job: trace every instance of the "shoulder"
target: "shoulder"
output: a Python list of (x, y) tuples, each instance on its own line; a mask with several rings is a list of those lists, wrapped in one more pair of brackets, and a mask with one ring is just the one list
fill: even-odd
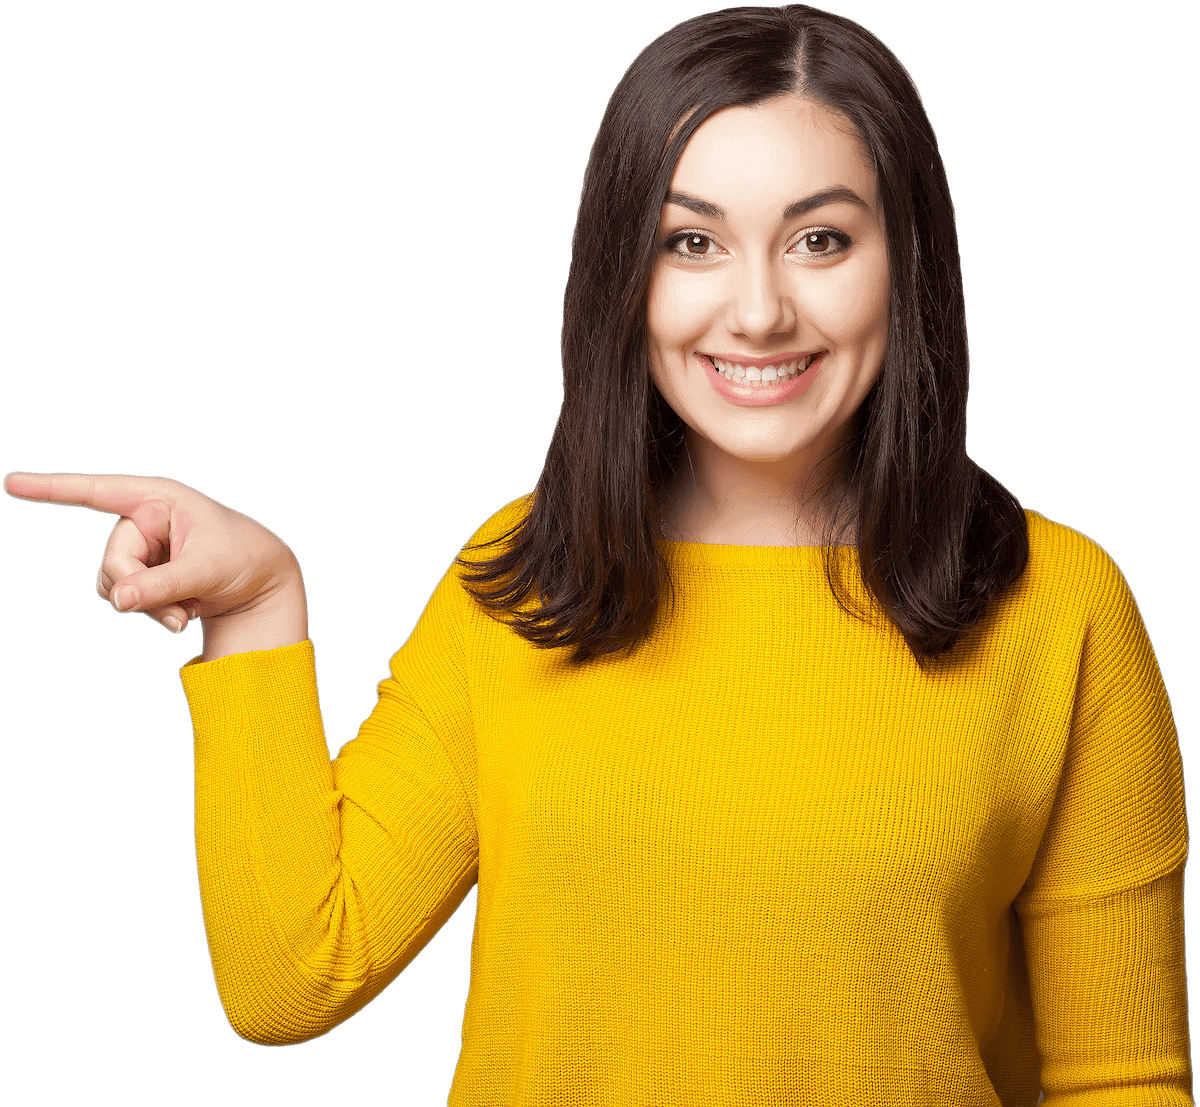
[(1144, 624), (1129, 586), (1112, 557), (1096, 542), (1076, 530), (1052, 521), (1035, 512), (1027, 512), (1029, 557), (1023, 575), (999, 596), (981, 621), (964, 633), (959, 659), (976, 676), (1013, 682), (1011, 688), (1031, 690), (1039, 705), (1030, 717), (1043, 713), (1042, 727), (1051, 734), (1055, 705), (1070, 712), (1075, 724), (1106, 712), (1113, 717), (1121, 716), (1129, 703), (1149, 704), (1147, 717), (1158, 719), (1164, 709), (1160, 677)]
[(1077, 530), (1049, 519), (1037, 512), (1026, 510), (1029, 544), (1029, 560), (1028, 569), (1037, 581), (1066, 583), (1070, 581), (1077, 584), (1092, 580), (1098, 585), (1108, 585), (1121, 574), (1114, 561), (1098, 543)]
[[(464, 555), (472, 550), (495, 546), (511, 536), (513, 532), (528, 515), (533, 503), (533, 493), (531, 492), (508, 503), (492, 514), (474, 533), (463, 548)], [(492, 555), (497, 551), (484, 549), (484, 556)]]
[(1029, 556), (1025, 571), (1005, 597), (1006, 604), (1027, 610), (1033, 608), (1059, 622), (1086, 626), (1136, 609), (1127, 581), (1113, 559), (1098, 543), (1075, 529), (1050, 520), (1035, 511), (1025, 512), (1028, 530)]
[(475, 530), (436, 587), (407, 643), (393, 658), (393, 674), (398, 675), (397, 665), (403, 663), (405, 658), (422, 655), (423, 643), (433, 643), (426, 651), (432, 656), (448, 656), (451, 649), (465, 650), (466, 630), (471, 629), (470, 637), (476, 644), (497, 625), (467, 590), (473, 568), (502, 552), (504, 541), (528, 514), (532, 501), (532, 493), (510, 502), (495, 512)]

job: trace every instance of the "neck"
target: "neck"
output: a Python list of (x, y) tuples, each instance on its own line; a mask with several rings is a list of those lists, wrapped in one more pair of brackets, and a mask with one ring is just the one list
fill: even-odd
[(664, 536), (673, 540), (718, 544), (777, 546), (813, 546), (822, 543), (827, 520), (807, 493), (816, 489), (816, 458), (752, 461), (732, 456), (688, 430), (685, 439), (685, 450), (673, 480), (666, 486), (662, 500)]

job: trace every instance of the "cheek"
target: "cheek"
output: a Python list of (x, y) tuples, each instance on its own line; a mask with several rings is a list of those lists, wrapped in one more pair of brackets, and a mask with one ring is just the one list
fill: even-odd
[(710, 324), (716, 307), (712, 281), (698, 280), (695, 274), (679, 274), (670, 270), (662, 270), (652, 280), (647, 309), (647, 324), (651, 347), (664, 352), (671, 347), (686, 343), (705, 331)]
[(823, 282), (811, 290), (807, 302), (810, 319), (829, 338), (846, 342), (868, 342), (886, 334), (888, 305), (888, 276), (886, 268), (876, 263), (859, 267), (854, 270), (838, 270), (835, 279)]

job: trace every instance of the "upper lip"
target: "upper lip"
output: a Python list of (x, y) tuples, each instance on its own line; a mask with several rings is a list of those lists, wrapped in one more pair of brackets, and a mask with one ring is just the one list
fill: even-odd
[(822, 351), (814, 350), (805, 352), (785, 352), (762, 357), (753, 357), (742, 354), (733, 354), (709, 352), (705, 352), (700, 355), (707, 358), (721, 360), (748, 367), (763, 368), (807, 359)]

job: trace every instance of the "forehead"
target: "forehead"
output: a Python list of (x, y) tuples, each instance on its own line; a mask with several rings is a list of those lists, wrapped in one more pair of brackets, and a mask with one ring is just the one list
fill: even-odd
[(876, 202), (875, 174), (856, 129), (844, 116), (813, 102), (788, 94), (751, 107), (737, 106), (720, 109), (699, 126), (686, 145), (672, 177), (671, 189), (712, 201), (731, 213), (763, 207), (779, 210), (798, 198), (838, 185), (852, 189), (873, 208)]

